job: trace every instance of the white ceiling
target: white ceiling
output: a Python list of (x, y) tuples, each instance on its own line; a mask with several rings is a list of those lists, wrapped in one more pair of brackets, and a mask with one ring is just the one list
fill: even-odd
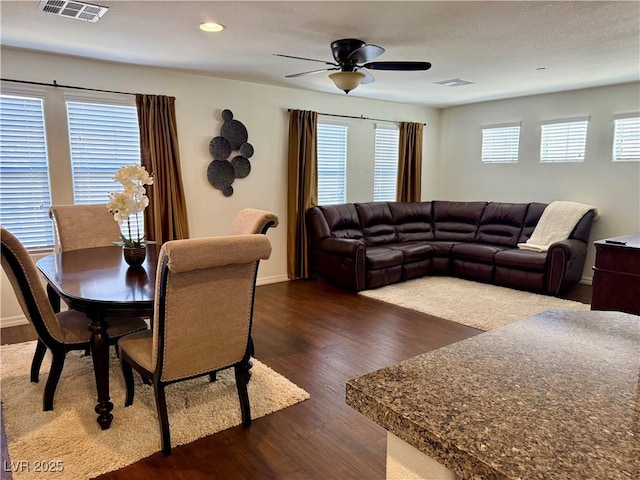
[[(1, 0), (1, 45), (111, 61), (174, 68), (225, 78), (343, 95), (324, 73), (287, 79), (283, 75), (323, 68), (322, 64), (273, 56), (278, 53), (332, 61), (330, 42), (343, 38), (355, 38), (384, 47), (386, 51), (377, 61), (407, 60), (432, 62), (432, 69), (420, 72), (395, 72), (373, 71), (376, 83), (360, 86), (348, 95), (353, 96), (442, 107), (496, 99), (636, 81), (640, 80), (640, 1), (509, 1), (505, 2), (409, 1), (294, 1), (91, 1), (110, 9), (97, 24), (36, 11), (38, 1), (9, 1)], [(200, 32), (198, 25), (204, 21), (216, 21), (228, 27), (224, 32), (216, 34)], [(433, 83), (457, 78), (475, 83), (466, 86), (448, 87)]]

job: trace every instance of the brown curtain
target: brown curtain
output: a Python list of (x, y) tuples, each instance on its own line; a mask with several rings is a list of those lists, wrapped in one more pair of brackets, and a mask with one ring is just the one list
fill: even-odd
[(307, 209), (317, 204), (317, 161), (316, 152), (317, 112), (294, 110), (290, 112), (289, 123), (288, 158), (288, 205), (287, 216), (288, 220), (287, 233), (288, 240), (287, 247), (287, 271), (289, 279), (303, 279), (311, 276), (311, 266), (309, 261), (308, 240), (305, 218), (305, 213)]
[(150, 202), (149, 207), (145, 209), (145, 227), (147, 239), (156, 241), (159, 245), (170, 240), (189, 238), (188, 218), (181, 175), (179, 149), (176, 122), (174, 97), (137, 94), (136, 99), (140, 133), (140, 144), (142, 155), (142, 164), (154, 177), (153, 185), (146, 187)]
[(421, 200), (422, 147), (423, 129), (423, 123), (404, 122), (400, 122), (399, 135), (399, 156), (396, 199), (399, 201), (416, 202)]

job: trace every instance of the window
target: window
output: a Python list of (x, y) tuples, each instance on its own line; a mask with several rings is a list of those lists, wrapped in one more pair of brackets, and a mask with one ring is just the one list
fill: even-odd
[(347, 126), (340, 124), (318, 123), (317, 136), (318, 205), (326, 205), (346, 203), (346, 172), (347, 150)]
[(520, 124), (513, 124), (507, 125), (484, 127), (482, 130), (482, 147), (481, 158), (482, 162), (491, 163), (517, 163), (519, 152)]
[[(73, 181), (74, 204), (96, 204), (107, 203), (109, 199), (109, 192), (121, 190), (121, 185), (113, 180), (114, 175), (122, 165), (141, 164), (139, 131), (136, 106), (110, 104), (82, 101), (66, 101)], [(138, 213), (138, 222), (131, 221), (132, 230), (137, 225), (143, 230), (143, 215)], [(136, 230), (133, 235), (140, 235)], [(128, 227), (123, 224), (123, 229)]]
[(585, 154), (588, 118), (579, 118), (581, 119), (566, 120), (549, 122), (542, 125), (540, 156), (540, 162), (584, 162)]
[(49, 249), (54, 245), (52, 226), (48, 213), (51, 203), (46, 142), (43, 112), (43, 98), (0, 95), (0, 196), (3, 200), (0, 204), (0, 220), (3, 226), (9, 230), (31, 251)]
[(640, 161), (640, 114), (632, 114), (630, 115), (622, 115), (614, 117), (613, 162), (619, 162)]
[[(130, 164), (140, 164), (140, 153), (137, 110), (130, 96), (69, 93), (60, 89), (6, 86), (3, 82), (3, 91), (0, 97), (0, 195), (2, 199), (0, 206), (0, 220), (31, 252), (51, 250), (54, 245), (53, 225), (48, 215), (51, 204), (75, 203), (79, 204), (104, 203), (108, 202), (108, 193), (122, 187), (112, 179), (119, 166)], [(69, 135), (58, 135), (59, 128), (53, 128), (47, 133), (46, 122), (68, 128)], [(48, 104), (47, 115), (45, 120), (44, 111)]]
[(86, 204), (107, 203), (108, 193), (117, 189), (119, 184), (113, 181), (114, 175), (122, 165), (140, 164), (140, 155), (139, 132), (136, 106), (129, 106), (67, 101), (67, 109), (73, 178), (74, 204)]
[(377, 124), (375, 128), (375, 148), (374, 171), (374, 201), (396, 201), (396, 196), (398, 161), (399, 130), (397, 126)]

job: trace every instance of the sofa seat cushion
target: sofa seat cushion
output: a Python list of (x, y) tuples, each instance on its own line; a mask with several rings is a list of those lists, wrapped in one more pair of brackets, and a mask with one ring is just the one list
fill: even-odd
[(506, 250), (509, 247), (501, 247), (497, 246), (473, 243), (461, 243), (453, 246), (452, 249), (452, 254), (454, 259), (472, 261), (490, 264), (493, 264), (496, 253)]
[(450, 256), (453, 246), (461, 242), (449, 241), (429, 241), (425, 243), (433, 248), (433, 255), (438, 256)]
[(366, 251), (366, 263), (368, 268), (373, 269), (378, 269), (402, 265), (403, 261), (403, 255), (402, 251), (385, 247), (368, 247)]
[(433, 252), (433, 247), (422, 242), (407, 242), (405, 243), (400, 243), (387, 245), (388, 248), (401, 251), (403, 255), (403, 263), (409, 263), (424, 260), (430, 258)]
[(545, 252), (536, 252), (519, 249), (510, 249), (495, 253), (495, 264), (499, 266), (520, 268), (524, 270), (544, 272), (545, 268), (547, 256)]

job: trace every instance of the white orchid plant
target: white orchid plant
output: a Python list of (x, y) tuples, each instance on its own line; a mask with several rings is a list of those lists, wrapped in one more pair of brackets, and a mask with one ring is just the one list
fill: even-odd
[[(107, 207), (120, 226), (126, 221), (128, 235), (121, 233), (121, 242), (115, 242), (126, 247), (136, 248), (144, 246), (144, 235), (140, 235), (139, 215), (149, 204), (149, 200), (146, 194), (145, 185), (153, 185), (153, 178), (146, 170), (145, 166), (135, 165), (128, 165), (120, 168), (112, 179), (119, 182), (124, 186), (123, 191), (109, 193), (109, 200)], [(134, 216), (136, 224), (135, 231), (137, 235), (134, 240), (131, 225), (131, 216)]]

